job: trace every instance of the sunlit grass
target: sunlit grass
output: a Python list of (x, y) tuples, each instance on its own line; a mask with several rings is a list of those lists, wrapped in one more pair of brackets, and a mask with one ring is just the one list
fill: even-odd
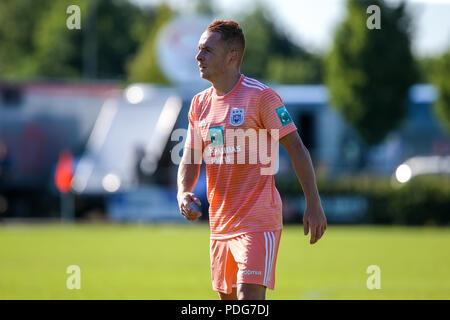
[[(0, 226), (0, 299), (217, 299), (217, 295), (211, 288), (209, 262), (209, 230), (206, 224), (172, 225), (6, 225)], [(274, 291), (268, 291), (267, 299), (450, 299), (450, 282), (448, 275), (450, 268), (450, 233), (448, 228), (415, 227), (329, 226), (325, 236), (315, 245), (309, 245), (309, 237), (303, 236), (303, 227), (299, 226), (284, 226), (276, 269), (276, 286)], [(81, 270), (81, 290), (69, 290), (66, 286), (67, 275), (66, 270), (69, 265), (78, 265)], [(381, 289), (369, 290), (365, 284), (369, 276), (366, 272), (368, 265), (378, 265), (381, 270)]]

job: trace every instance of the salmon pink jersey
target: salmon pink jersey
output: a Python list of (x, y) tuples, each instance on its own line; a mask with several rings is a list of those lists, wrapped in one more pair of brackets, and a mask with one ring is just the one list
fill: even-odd
[[(212, 86), (193, 97), (189, 113), (189, 128), (185, 147), (202, 151), (203, 159), (206, 164), (207, 194), (209, 205), (210, 235), (211, 239), (227, 239), (251, 232), (270, 232), (282, 229), (282, 202), (276, 186), (273, 174), (262, 174), (262, 168), (275, 167), (275, 158), (278, 154), (278, 149), (271, 149), (272, 144), (297, 129), (278, 94), (271, 88), (242, 74), (238, 82), (230, 92), (222, 96), (217, 95), (215, 90)], [(272, 162), (266, 161), (273, 153)]]

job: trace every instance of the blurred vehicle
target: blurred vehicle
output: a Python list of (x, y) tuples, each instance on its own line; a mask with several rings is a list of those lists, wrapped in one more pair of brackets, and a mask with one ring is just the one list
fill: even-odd
[(76, 155), (81, 154), (94, 125), (95, 120), (105, 99), (116, 96), (120, 90), (117, 85), (96, 83), (92, 84), (77, 84), (38, 82), (14, 83), (0, 82), (0, 195), (4, 201), (1, 207), (0, 217), (18, 217), (25, 218), (39, 216), (49, 216), (57, 214), (57, 207), (58, 202), (53, 199), (57, 194), (53, 181), (54, 170), (59, 154), (64, 148)]
[(89, 138), (85, 149), (76, 166), (72, 182), (72, 188), (78, 197), (96, 197), (103, 202), (111, 219), (120, 221), (137, 220), (148, 221), (162, 218), (169, 219), (181, 220), (176, 202), (176, 190), (171, 189), (168, 181), (156, 181), (157, 171), (176, 122), (180, 115), (183, 103), (183, 98), (175, 88), (163, 87), (141, 84), (133, 84), (126, 88), (120, 97), (107, 100), (102, 107)]

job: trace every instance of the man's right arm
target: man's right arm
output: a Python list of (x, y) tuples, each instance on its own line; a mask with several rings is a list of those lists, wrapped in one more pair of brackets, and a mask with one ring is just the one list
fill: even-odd
[(201, 156), (199, 151), (186, 147), (178, 169), (177, 180), (178, 191), (177, 194), (177, 198), (180, 210), (183, 216), (192, 221), (196, 221), (201, 214), (196, 213), (189, 204), (193, 202), (200, 206), (201, 202), (192, 191), (194, 188), (200, 174), (201, 158), (199, 162), (197, 157)]

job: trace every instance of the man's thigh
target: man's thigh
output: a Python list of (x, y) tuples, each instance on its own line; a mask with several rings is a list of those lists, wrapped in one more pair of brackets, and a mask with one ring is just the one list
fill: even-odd
[(232, 296), (232, 291), (236, 292), (236, 279), (238, 267), (229, 248), (229, 240), (217, 240), (211, 239), (210, 246), (211, 274), (212, 284), (213, 290), (219, 292), (220, 297), (225, 299)]
[(235, 299), (241, 297), (255, 297), (251, 299), (263, 299), (265, 296), (266, 287), (273, 290), (275, 282), (275, 270), (277, 254), (281, 235), (281, 229), (280, 231), (249, 233), (230, 239), (224, 240), (211, 240), (210, 252), (211, 264), (211, 272), (213, 289), (218, 292), (221, 299)]
[[(248, 233), (232, 239), (230, 239), (229, 246), (232, 255), (238, 266), (236, 284), (249, 284), (263, 286), (265, 291), (265, 286), (273, 291), (275, 283), (275, 271), (277, 256), (281, 234), (281, 230), (268, 232)], [(253, 291), (260, 291), (258, 286), (255, 286)]]

